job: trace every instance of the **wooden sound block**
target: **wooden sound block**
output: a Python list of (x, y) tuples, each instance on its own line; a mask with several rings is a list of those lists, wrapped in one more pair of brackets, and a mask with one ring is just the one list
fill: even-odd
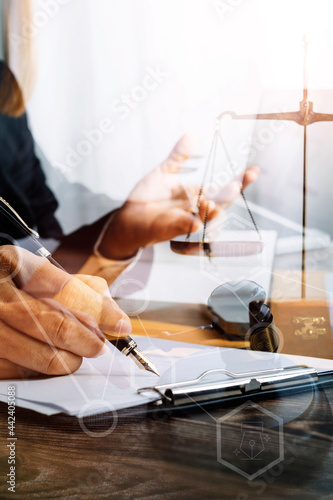
[(272, 299), (270, 303), (270, 307), (278, 333), (280, 345), (279, 352), (301, 355), (333, 359), (333, 350), (332, 329), (330, 324), (329, 305), (327, 300), (315, 299), (299, 299), (299, 300), (283, 298), (284, 299)]
[(272, 297), (270, 301), (270, 307), (278, 333), (280, 342), (279, 352), (301, 355), (333, 359), (333, 343), (332, 328), (330, 324), (330, 309), (333, 305), (325, 290), (325, 272), (308, 272), (306, 276), (306, 298), (301, 299), (301, 289), (302, 277), (300, 271), (282, 270), (274, 272), (272, 287)]

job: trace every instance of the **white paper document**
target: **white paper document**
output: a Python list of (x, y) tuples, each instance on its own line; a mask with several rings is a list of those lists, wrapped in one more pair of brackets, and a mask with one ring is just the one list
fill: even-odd
[[(144, 249), (139, 259), (121, 274), (110, 287), (111, 295), (115, 297), (139, 300), (143, 303), (153, 301), (206, 304), (211, 292), (218, 286), (226, 282), (234, 280), (251, 280), (261, 285), (269, 296), (276, 241), (276, 233), (272, 231), (263, 231), (262, 236), (264, 244), (262, 253), (239, 257), (208, 258), (203, 256), (184, 256), (171, 251), (169, 242), (160, 243), (151, 248)], [(257, 241), (258, 237), (253, 231), (225, 231), (223, 236), (230, 241)]]
[[(333, 369), (333, 361), (282, 355), (272, 353), (212, 347), (137, 336), (136, 340), (140, 349), (155, 363), (162, 377), (160, 377), (139, 369), (133, 361), (123, 355), (111, 345), (106, 353), (95, 359), (85, 359), (80, 369), (74, 374), (67, 376), (0, 382), (0, 401), (7, 402), (7, 389), (9, 385), (16, 385), (16, 405), (49, 415), (63, 412), (77, 417), (118, 410), (140, 405), (159, 399), (157, 394), (138, 394), (136, 389), (169, 383), (177, 383), (194, 379), (207, 370), (223, 368), (236, 373), (254, 372), (260, 370), (267, 370), (305, 363), (316, 368)], [(218, 374), (219, 380), (228, 379), (225, 374)]]

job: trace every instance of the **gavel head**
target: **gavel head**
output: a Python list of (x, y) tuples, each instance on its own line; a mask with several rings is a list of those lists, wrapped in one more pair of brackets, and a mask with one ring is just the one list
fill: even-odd
[(276, 352), (278, 347), (278, 338), (275, 327), (273, 317), (267, 304), (265, 304), (266, 294), (264, 288), (252, 281), (245, 280), (243, 281), (234, 281), (226, 283), (214, 289), (208, 300), (208, 307), (213, 315), (212, 321), (214, 328), (221, 332), (223, 337), (230, 340), (239, 340), (241, 339), (250, 341), (250, 348), (254, 350)]

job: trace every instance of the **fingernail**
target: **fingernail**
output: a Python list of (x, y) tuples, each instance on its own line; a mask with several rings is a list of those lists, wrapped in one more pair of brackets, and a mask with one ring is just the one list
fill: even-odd
[(115, 328), (115, 333), (124, 334), (130, 334), (132, 331), (132, 326), (130, 321), (129, 318), (124, 318), (120, 319)]

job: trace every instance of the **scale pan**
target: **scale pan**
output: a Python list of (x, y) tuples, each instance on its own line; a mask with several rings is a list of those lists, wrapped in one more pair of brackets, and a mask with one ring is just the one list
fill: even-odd
[(263, 251), (264, 244), (263, 241), (217, 241), (207, 242), (195, 241), (175, 240), (171, 240), (170, 243), (171, 250), (176, 253), (184, 255), (218, 257), (243, 257), (260, 253)]
[(172, 166), (172, 165), (167, 167), (167, 171), (168, 173), (177, 174), (182, 174), (191, 173), (197, 171), (199, 167), (195, 166), (186, 166), (188, 165), (176, 166), (178, 165)]
[(200, 169), (201, 167), (200, 161), (202, 161), (205, 157), (201, 155), (191, 155), (189, 159), (186, 160), (184, 164), (179, 165), (178, 163), (173, 163), (175, 164), (170, 163), (167, 167), (167, 172), (170, 173), (177, 174), (175, 173), (181, 174), (185, 174), (194, 172)]

